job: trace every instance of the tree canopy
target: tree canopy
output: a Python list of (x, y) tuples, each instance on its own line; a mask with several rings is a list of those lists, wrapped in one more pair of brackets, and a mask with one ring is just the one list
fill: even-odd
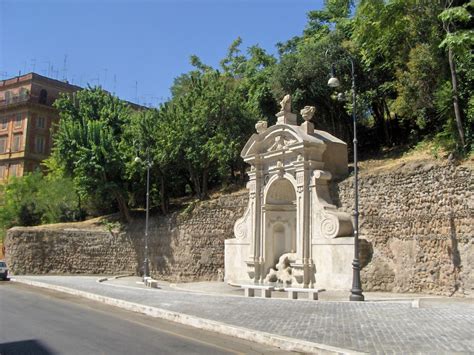
[(93, 88), (80, 91), (73, 95), (64, 95), (56, 101), (54, 105), (59, 110), (60, 120), (54, 138), (54, 146), (49, 165), (63, 171), (64, 175), (71, 177), (79, 194), (85, 198), (92, 196), (104, 202), (114, 199), (124, 219), (129, 220), (128, 206), (125, 194), (128, 190), (125, 167), (127, 162), (123, 158), (123, 151), (120, 144), (124, 129), (130, 121), (130, 108), (122, 101), (99, 88)]
[[(239, 154), (259, 119), (274, 123), (279, 101), (286, 94), (291, 94), (295, 113), (306, 105), (316, 106), (318, 112), (313, 119), (317, 129), (326, 130), (347, 142), (352, 138), (350, 115), (356, 110), (361, 153), (399, 145), (412, 146), (423, 140), (429, 140), (460, 157), (472, 153), (474, 138), (474, 71), (472, 49), (474, 38), (472, 22), (473, 0), (420, 1), (416, 0), (326, 0), (323, 9), (309, 12), (307, 22), (301, 34), (277, 44), (278, 54), (273, 56), (257, 45), (243, 49), (243, 39), (237, 37), (216, 69), (194, 56), (190, 58), (193, 69), (177, 77), (171, 89), (171, 98), (156, 109), (131, 109), (128, 104), (99, 88), (87, 88), (71, 96), (63, 96), (55, 104), (61, 118), (54, 137), (54, 151), (46, 166), (58, 175), (70, 178), (76, 192), (85, 206), (101, 206), (102, 211), (118, 209), (128, 219), (128, 208), (144, 206), (146, 169), (151, 169), (151, 206), (159, 206), (166, 214), (170, 197), (191, 194), (201, 199), (207, 198), (209, 188), (243, 180), (245, 166)], [(326, 85), (330, 71), (334, 69), (341, 83), (342, 97), (351, 97), (351, 61), (354, 65), (357, 100), (357, 106), (353, 108), (350, 100), (336, 100), (335, 92)]]

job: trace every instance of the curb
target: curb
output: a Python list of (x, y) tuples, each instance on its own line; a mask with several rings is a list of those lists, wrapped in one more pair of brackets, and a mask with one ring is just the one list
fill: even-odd
[[(99, 278), (97, 281), (99, 283), (100, 283), (111, 280), (123, 278), (131, 276), (134, 276), (134, 274), (122, 274), (120, 275), (108, 277)], [(21, 282), (20, 280), (19, 282)]]
[(276, 335), (269, 333), (229, 325), (219, 322), (162, 309), (99, 295), (66, 287), (53, 285), (35, 281), (27, 280), (12, 279), (12, 281), (36, 287), (44, 288), (82, 297), (127, 310), (166, 320), (201, 329), (262, 344), (280, 348), (281, 350), (321, 354), (365, 354), (365, 353), (302, 340)]

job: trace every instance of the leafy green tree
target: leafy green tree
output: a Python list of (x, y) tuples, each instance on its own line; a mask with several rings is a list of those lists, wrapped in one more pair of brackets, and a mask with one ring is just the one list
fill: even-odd
[(436, 89), (440, 84), (441, 73), (443, 72), (440, 62), (428, 44), (419, 44), (410, 50), (409, 59), (406, 65), (406, 70), (397, 69), (395, 85), (397, 96), (393, 102), (392, 109), (396, 111), (401, 118), (415, 122), (418, 129), (425, 130), (428, 128), (432, 131), (435, 127), (440, 130), (444, 122), (439, 123), (437, 119), (437, 113), (435, 107), (435, 97)]
[(167, 108), (163, 112), (167, 122), (172, 144), (165, 144), (164, 148), (170, 152), (170, 156), (175, 156), (183, 163), (187, 171), (194, 193), (200, 198), (206, 198), (208, 194), (210, 170), (217, 171), (219, 176), (223, 177), (228, 176), (236, 161), (240, 159), (239, 154), (256, 120), (249, 113), (245, 104), (245, 98), (238, 86), (238, 82), (231, 76), (217, 71), (204, 68), (204, 71), (195, 71), (190, 73), (179, 82), (186, 85), (180, 88), (174, 87), (172, 91), (181, 93), (174, 96)]
[[(468, 63), (472, 65), (472, 48), (474, 45), (474, 32), (472, 29), (472, 16), (468, 8), (474, 11), (474, 1), (470, 1), (460, 6), (455, 6), (455, 0), (445, 0), (445, 9), (438, 15), (443, 24), (443, 28), (446, 33), (445, 37), (439, 46), (447, 49), (447, 53), (451, 76), (452, 92), (452, 97), (457, 129), (462, 148), (463, 149), (467, 148), (462, 117), (458, 84), (458, 74), (456, 61), (462, 58), (466, 59)], [(469, 100), (471, 100), (472, 94), (471, 92)], [(472, 93), (472, 86), (470, 90)]]
[(63, 178), (58, 176), (44, 176), (39, 172), (35, 172), (22, 177), (10, 179), (7, 183), (0, 185), (0, 236), (3, 236), (6, 230), (14, 226), (30, 226), (42, 224), (72, 221), (79, 220), (82, 216), (78, 195), (75, 192), (72, 180), (67, 178)]
[(246, 110), (257, 119), (266, 120), (271, 122), (275, 120), (274, 116), (277, 110), (277, 101), (273, 96), (271, 84), (271, 79), (276, 63), (276, 58), (269, 54), (263, 49), (257, 45), (247, 48), (247, 55), (242, 54), (240, 48), (242, 42), (241, 38), (237, 38), (230, 46), (226, 57), (220, 61), (221, 67), (224, 75), (229, 76), (235, 80), (238, 90), (244, 99), (242, 103)]
[(49, 165), (59, 167), (64, 174), (72, 178), (78, 192), (83, 199), (87, 198), (105, 202), (112, 198), (124, 219), (130, 221), (127, 197), (128, 187), (128, 181), (126, 175), (126, 168), (120, 144), (124, 129), (130, 120), (130, 108), (126, 103), (99, 88), (89, 88), (72, 95), (63, 95), (54, 103), (60, 114), (59, 124), (53, 138), (54, 146)]
[[(371, 108), (377, 133), (384, 143), (391, 143), (395, 134), (395, 141), (403, 141), (404, 132), (398, 132), (398, 136), (393, 132), (391, 123), (394, 118), (404, 120), (407, 129), (417, 132), (426, 120), (427, 113), (419, 107), (409, 108), (416, 101), (404, 102), (405, 98), (410, 99), (407, 95), (412, 88), (406, 85), (415, 83), (427, 87), (428, 83), (416, 77), (416, 69), (424, 69), (428, 63), (415, 62), (420, 58), (419, 54), (422, 49), (432, 61), (428, 65), (437, 69), (443, 67), (439, 64), (436, 41), (439, 37), (439, 24), (436, 17), (442, 7), (436, 2), (421, 2), (414, 0), (392, 0), (386, 1), (380, 0), (364, 1), (359, 2), (354, 19), (353, 33), (351, 37), (360, 55), (364, 70), (367, 74), (369, 82), (367, 94), (371, 97)], [(422, 115), (418, 117), (411, 113), (404, 117), (409, 110)], [(429, 76), (429, 73), (421, 72), (420, 76)], [(406, 66), (412, 60), (411, 69)], [(434, 91), (437, 87), (428, 87), (430, 89)], [(432, 97), (434, 93), (430, 92), (428, 97)], [(397, 103), (392, 107), (394, 99)], [(410, 75), (404, 75), (408, 71)]]
[[(179, 158), (177, 141), (180, 136), (174, 129), (174, 116), (169, 103), (165, 103), (158, 108), (139, 112), (131, 116), (130, 124), (125, 129), (121, 145), (125, 154), (125, 158), (134, 200), (138, 200), (145, 196), (146, 176), (147, 164), (150, 168), (151, 182), (150, 196), (152, 205), (159, 204), (164, 215), (168, 212), (170, 195), (179, 195), (183, 191), (182, 164)], [(140, 158), (137, 162), (136, 157)]]
[(279, 45), (280, 55), (280, 60), (275, 69), (271, 80), (274, 97), (281, 97), (287, 93), (291, 94), (294, 108), (297, 112), (306, 105), (313, 105), (317, 107), (315, 122), (317, 128), (329, 131), (347, 141), (350, 139), (350, 127), (348, 114), (345, 103), (331, 99), (333, 92), (326, 84), (333, 63), (338, 71), (338, 75), (343, 85), (342, 89), (346, 91), (350, 90), (351, 80), (350, 76), (351, 68), (349, 55), (355, 60), (358, 80), (358, 89), (363, 82), (359, 68), (357, 55), (352, 51), (349, 37), (351, 22), (349, 17), (352, 1), (326, 1), (324, 9), (317, 11), (311, 11), (308, 15), (308, 23), (302, 36), (293, 38), (289, 41)]

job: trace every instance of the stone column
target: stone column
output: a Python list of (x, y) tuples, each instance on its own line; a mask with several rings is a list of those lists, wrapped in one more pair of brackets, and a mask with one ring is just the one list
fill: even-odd
[[(263, 283), (266, 275), (266, 269), (265, 264), (266, 256), (266, 252), (265, 247), (266, 249), (267, 220), (268, 216), (263, 205), (263, 191), (261, 193), (262, 208), (260, 209), (261, 213), (261, 222), (260, 243), (259, 266), (260, 283)], [(263, 185), (261, 189), (263, 190)]]
[(292, 265), (296, 272), (295, 276), (298, 282), (303, 284), (304, 287), (308, 287), (309, 282), (308, 267), (310, 263), (310, 232), (310, 206), (309, 181), (309, 171), (305, 163), (300, 156), (298, 160), (295, 164), (296, 170), (297, 189), (296, 193), (297, 203), (297, 229), (296, 233), (297, 247), (296, 253), (297, 255), (295, 265)]
[(303, 261), (303, 251), (304, 227), (303, 229), (304, 223), (304, 216), (303, 193), (303, 184), (302, 184), (304, 177), (304, 171), (297, 171), (296, 176), (297, 181), (296, 202), (296, 214), (297, 218), (296, 227), (296, 264), (302, 265)]
[(255, 169), (249, 173), (249, 178), (252, 183), (250, 189), (250, 198), (254, 201), (252, 215), (252, 240), (251, 249), (252, 247), (251, 255), (247, 263), (248, 267), (254, 271), (254, 282), (259, 282), (263, 276), (262, 275), (261, 265), (263, 256), (261, 252), (262, 244), (262, 196), (261, 192), (263, 184), (263, 173), (260, 164), (255, 164)]

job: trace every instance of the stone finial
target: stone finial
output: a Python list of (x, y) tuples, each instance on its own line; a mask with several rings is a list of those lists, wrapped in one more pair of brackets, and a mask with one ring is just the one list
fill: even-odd
[(314, 133), (314, 125), (311, 121), (312, 118), (316, 110), (317, 109), (313, 106), (305, 106), (300, 112), (305, 121), (301, 126), (303, 130), (306, 134), (310, 134)]
[(284, 96), (284, 97), (280, 103), (281, 109), (281, 111), (276, 114), (278, 124), (287, 124), (296, 125), (296, 115), (291, 112), (291, 96), (288, 94)]
[(267, 121), (266, 121), (261, 120), (256, 123), (255, 127), (258, 134), (263, 133), (267, 128)]
[(313, 106), (305, 106), (300, 112), (302, 116), (305, 121), (310, 121), (314, 115), (316, 108)]
[(291, 112), (291, 97), (288, 93), (287, 96), (286, 94), (280, 103), (281, 109), (280, 113), (281, 112)]

